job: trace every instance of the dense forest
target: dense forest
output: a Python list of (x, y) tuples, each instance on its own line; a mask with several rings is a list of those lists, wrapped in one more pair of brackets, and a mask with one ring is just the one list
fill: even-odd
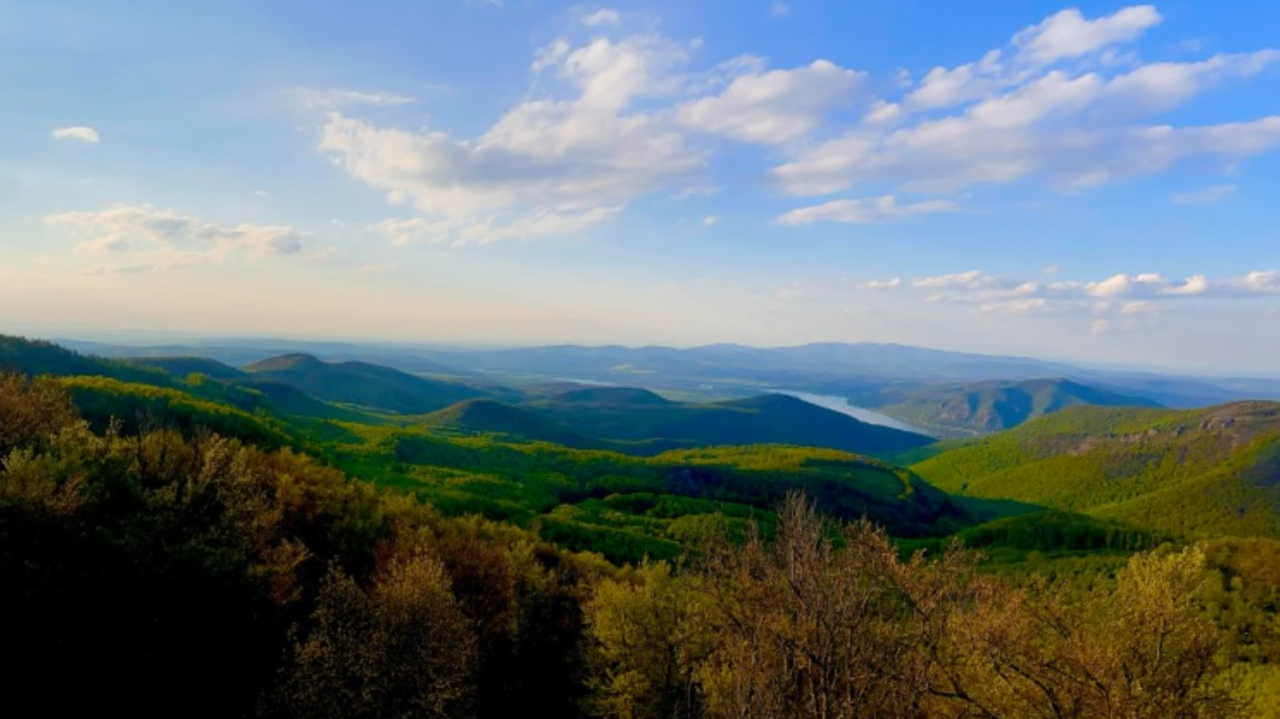
[[(913, 448), (891, 462), (834, 449), (770, 444), (663, 449), (652, 437), (730, 436), (746, 411), (796, 436), (827, 427), (828, 418), (778, 402), (680, 405), (640, 390), (576, 390), (524, 400), (516, 390), (487, 386), (486, 394), (422, 416), (377, 408), (379, 392), (436, 391), (427, 381), (361, 364), (302, 363), (305, 374), (268, 376), (194, 358), (104, 360), (17, 338), (1, 338), (0, 413), (0, 609), (17, 618), (15, 691), (35, 694), (43, 676), (69, 675), (83, 690), (42, 700), (61, 709), (114, 706), (145, 715), (169, 711), (172, 696), (200, 696), (209, 716), (506, 716), (530, 708), (549, 716), (1028, 716), (1255, 716), (1280, 697), (1280, 545), (1271, 532), (1190, 533), (1176, 521), (1136, 521), (1055, 498), (1065, 491), (1097, 493), (1081, 468), (1103, 463), (1120, 498), (1222, 467), (1269, 461), (1270, 405), (1196, 413), (1098, 408), (1066, 412), (981, 441)], [(361, 401), (315, 396), (316, 374)], [(682, 412), (701, 418), (676, 430), (654, 429)], [(1150, 464), (1152, 448), (1182, 456), (1176, 464)], [(1243, 514), (1218, 528), (1270, 527)], [(1028, 475), (1007, 489), (995, 483), (1012, 471)], [(1262, 518), (1270, 489), (1252, 490)], [(1129, 466), (1145, 473), (1115, 484)]]
[[(669, 559), (619, 564), (548, 538), (537, 521), (523, 527), (465, 512), (446, 516), (416, 495), (363, 482), (290, 446), (267, 447), (154, 415), (141, 427), (114, 420), (97, 429), (81, 418), (64, 382), (6, 373), (0, 381), (0, 612), (10, 619), (8, 701), (51, 711), (123, 709), (135, 715), (362, 717), (563, 716), (638, 717), (1247, 717), (1280, 704), (1276, 668), (1280, 658), (1280, 542), (1224, 539), (1187, 545), (1144, 533), (1115, 541), (1147, 552), (1117, 555), (1085, 572), (989, 571), (977, 550), (936, 538), (915, 552), (869, 521), (828, 519), (819, 509), (823, 501), (791, 490), (767, 516), (708, 515), (706, 528)], [(1067, 515), (1026, 549), (1035, 555), (1080, 532)], [(968, 534), (972, 545), (1018, 545), (1019, 529), (999, 526)], [(50, 694), (45, 688), (53, 676), (70, 689)]]

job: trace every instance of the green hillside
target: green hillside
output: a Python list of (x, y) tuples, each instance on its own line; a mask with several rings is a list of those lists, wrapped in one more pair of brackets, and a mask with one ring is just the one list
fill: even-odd
[(891, 403), (877, 408), (880, 412), (930, 429), (950, 438), (980, 435), (1011, 428), (1033, 419), (1073, 406), (1088, 405), (1115, 407), (1160, 407), (1158, 403), (1148, 399), (1121, 394), (1064, 379), (1037, 379), (1017, 382), (995, 381), (941, 385), (909, 390)]
[(1119, 409), (1095, 407), (1070, 408), (989, 437), (939, 447), (945, 451), (911, 466), (924, 478), (944, 490), (980, 497), (1012, 499), (1126, 522), (1156, 530), (1179, 533), (1280, 536), (1280, 402), (1239, 402), (1199, 410)]
[(0, 371), (10, 371), (34, 376), (46, 374), (57, 376), (81, 376), (88, 375), (109, 377), (125, 381), (164, 384), (168, 373), (158, 368), (143, 367), (120, 361), (79, 354), (51, 342), (4, 335), (0, 335)]
[(121, 360), (130, 364), (154, 368), (176, 377), (184, 377), (194, 374), (200, 374), (214, 379), (225, 380), (241, 379), (248, 376), (245, 372), (213, 359), (187, 356), (175, 356), (171, 357), (132, 357)]
[(871, 424), (784, 395), (772, 394), (737, 400), (709, 403), (680, 403), (668, 401), (649, 391), (624, 388), (595, 388), (579, 390), (529, 402), (527, 407), (582, 434), (621, 441), (667, 441), (693, 446), (768, 443), (823, 447), (863, 454), (886, 454), (930, 444), (933, 438)]
[(423, 378), (385, 367), (361, 362), (327, 363), (307, 354), (291, 354), (265, 360), (249, 365), (244, 369), (256, 380), (268, 380), (292, 386), (320, 399), (402, 414), (423, 414), (441, 409), (457, 402), (485, 396), (485, 392), (463, 384)]
[(422, 425), (433, 429), (450, 431), (464, 434), (493, 435), (515, 440), (550, 442), (578, 449), (608, 449), (613, 443), (588, 437), (575, 433), (563, 425), (523, 409), (487, 399), (475, 399), (461, 402), (425, 416), (421, 420)]

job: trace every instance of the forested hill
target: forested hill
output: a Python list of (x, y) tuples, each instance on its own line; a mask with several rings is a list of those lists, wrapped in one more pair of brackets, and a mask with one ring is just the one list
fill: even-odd
[(623, 441), (649, 441), (670, 440), (692, 445), (714, 445), (772, 443), (826, 447), (864, 454), (890, 454), (933, 443), (933, 438), (864, 422), (786, 395), (770, 394), (745, 399), (708, 403), (681, 403), (668, 401), (651, 392), (625, 388), (600, 388), (574, 391), (528, 402), (525, 406), (536, 413), (557, 421), (581, 434)]
[(58, 376), (84, 375), (110, 377), (118, 380), (155, 383), (166, 382), (167, 373), (159, 368), (142, 367), (124, 361), (104, 359), (71, 351), (51, 342), (4, 335), (0, 335), (0, 370), (35, 375), (48, 374)]
[(938, 454), (911, 467), (923, 477), (945, 490), (981, 497), (1000, 497), (1128, 521), (1137, 525), (1184, 533), (1280, 536), (1280, 402), (1239, 402), (1198, 410), (1124, 409), (1079, 406), (1070, 408), (1001, 433), (975, 440), (936, 446)]
[(295, 353), (256, 362), (243, 369), (255, 379), (275, 381), (292, 386), (324, 400), (403, 414), (418, 414), (436, 411), (460, 401), (488, 396), (486, 392), (464, 384), (423, 378), (382, 366), (357, 361), (328, 363), (306, 354)]
[(881, 412), (953, 437), (959, 437), (990, 433), (1017, 426), (1025, 422), (1072, 406), (1091, 405), (1114, 407), (1160, 407), (1159, 403), (1146, 398), (1118, 393), (1065, 379), (1037, 379), (1021, 381), (992, 381), (931, 386), (902, 392), (903, 396), (877, 408)]

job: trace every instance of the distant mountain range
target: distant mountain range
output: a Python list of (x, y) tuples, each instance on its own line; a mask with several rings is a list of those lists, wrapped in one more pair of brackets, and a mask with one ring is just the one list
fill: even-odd
[[(673, 402), (645, 389), (603, 387), (581, 389), (535, 397), (490, 384), (479, 387), (459, 380), (434, 379), (364, 362), (327, 362), (305, 353), (293, 353), (259, 360), (240, 369), (206, 358), (180, 357), (100, 358), (82, 355), (53, 344), (4, 337), (0, 352), (0, 367), (29, 373), (111, 378), (123, 383), (79, 382), (77, 395), (105, 411), (111, 406), (146, 406), (178, 399), (184, 394), (229, 405), (245, 413), (263, 407), (283, 416), (375, 423), (380, 415), (453, 432), (501, 435), (510, 438), (550, 442), (580, 449), (608, 449), (630, 453), (655, 454), (666, 450), (717, 445), (782, 444), (830, 448), (863, 454), (891, 454), (933, 443), (931, 437), (874, 425), (789, 397), (769, 395), (712, 403)], [(145, 387), (161, 387), (178, 394), (156, 394)], [(191, 405), (190, 422), (199, 423), (197, 405)], [(123, 397), (131, 392), (137, 396), (125, 403)]]
[[(861, 406), (875, 407), (904, 400), (900, 392), (934, 385), (992, 381), (1016, 382), (1054, 377), (1179, 408), (1197, 407), (1244, 399), (1280, 399), (1280, 379), (1210, 378), (1087, 368), (1029, 358), (944, 351), (896, 344), (856, 343), (821, 343), (793, 347), (757, 348), (732, 343), (689, 348), (561, 345), (515, 349), (455, 350), (422, 347), (365, 345), (351, 343), (248, 339), (205, 341), (143, 347), (60, 340), (66, 347), (106, 357), (171, 356), (205, 356), (239, 368), (281, 354), (304, 353), (329, 362), (363, 361), (441, 380), (451, 378), (480, 386), (485, 382), (508, 385), (566, 379), (726, 397), (752, 396), (767, 387), (842, 396)], [(897, 398), (887, 401), (886, 391)]]

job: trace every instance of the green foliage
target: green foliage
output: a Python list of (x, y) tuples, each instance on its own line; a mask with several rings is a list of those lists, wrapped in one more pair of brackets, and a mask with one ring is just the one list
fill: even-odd
[(1072, 406), (1091, 405), (1110, 407), (1159, 407), (1157, 403), (1147, 399), (1123, 395), (1063, 379), (1040, 379), (1015, 382), (992, 381), (927, 387), (901, 391), (907, 396), (877, 408), (884, 413), (939, 432), (939, 436), (963, 437), (990, 433), (1010, 428)]
[(411, 717), (440, 718), (458, 716), (473, 711), (476, 638), (450, 589), (448, 576), (440, 561), (428, 556), (418, 556), (389, 563), (366, 590), (339, 569), (332, 570), (320, 589), (311, 632), (295, 649), (291, 666), (287, 669), (278, 709), (282, 715), (302, 717)]
[[(1043, 569), (1081, 568), (1051, 584), (979, 573), (974, 555), (957, 548), (902, 557), (885, 532), (866, 521), (833, 524), (795, 497), (776, 512), (763, 501), (800, 488), (855, 517), (855, 503), (901, 525), (947, 522), (934, 503), (946, 497), (904, 470), (844, 452), (787, 447), (714, 448), (643, 458), (543, 444), (441, 436), (421, 427), (335, 423), (325, 459), (400, 490), (512, 513), (526, 528), (479, 517), (448, 518), (404, 492), (386, 492), (292, 449), (271, 450), (178, 425), (109, 423), (99, 433), (75, 418), (63, 389), (154, 401), (156, 410), (239, 429), (249, 413), (178, 391), (99, 378), (33, 381), (0, 375), (0, 417), (37, 418), (6, 423), (6, 453), (0, 461), (0, 614), (9, 618), (7, 701), (59, 714), (128, 709), (131, 715), (173, 714), (172, 696), (198, 698), (198, 712), (216, 716), (595, 716), (894, 717), (1045, 716), (1064, 706), (1072, 717), (1237, 717), (1273, 698), (1280, 542), (1228, 538), (1183, 551), (1161, 549), (1126, 560), (1117, 554), (1159, 540), (1121, 524), (1063, 513), (1017, 517), (971, 529), (968, 539), (1026, 553), (1091, 546), (1039, 564)], [(548, 541), (597, 550), (640, 567), (617, 569), (598, 554), (567, 551)], [(50, 676), (75, 677), (75, 692), (46, 692)], [(1238, 689), (1224, 670), (1233, 659), (1243, 668)], [(285, 422), (252, 431), (298, 431)], [(1071, 564), (1102, 557), (1111, 564)]]
[(1275, 481), (1280, 463), (1280, 403), (1246, 402), (1199, 410), (1180, 411), (1075, 407), (990, 437), (956, 445), (911, 467), (923, 478), (945, 490), (980, 497), (1012, 499), (1117, 520), (1175, 534), (1280, 536), (1280, 484)]
[[(0, 614), (14, 620), (6, 634), (6, 649), (16, 657), (6, 677), (7, 701), (60, 714), (127, 708), (135, 717), (173, 713), (172, 696), (199, 698), (199, 712), (214, 716), (249, 716), (257, 707), (269, 715), (340, 716), (509, 716), (514, 705), (560, 717), (576, 702), (581, 588), (602, 562), (561, 552), (528, 532), (475, 520), (451, 521), (400, 495), (387, 495), (291, 450), (270, 452), (209, 434), (152, 429), (136, 435), (121, 434), (117, 423), (99, 435), (75, 421), (54, 434), (30, 433), (0, 461)], [(29, 385), (3, 384), (0, 405), (31, 400)], [(75, 692), (45, 693), (49, 676), (75, 677)], [(48, 406), (68, 406), (65, 394)]]
[(123, 430), (134, 433), (163, 426), (174, 426), (186, 432), (205, 430), (237, 437), (266, 446), (283, 446), (291, 442), (280, 423), (267, 412), (252, 412), (215, 401), (199, 398), (189, 393), (175, 389), (123, 382), (105, 377), (65, 377), (58, 380), (67, 390), (81, 413), (94, 426), (102, 430), (113, 421), (123, 422)]
[(122, 381), (161, 384), (167, 383), (167, 373), (157, 369), (137, 366), (128, 363), (81, 355), (50, 342), (0, 335), (0, 372), (14, 372), (33, 376), (42, 375), (65, 376), (92, 375), (114, 378)]
[(419, 377), (392, 369), (362, 362), (326, 363), (305, 354), (293, 354), (261, 361), (244, 368), (257, 381), (275, 382), (293, 387), (323, 400), (376, 410), (405, 414), (418, 414), (436, 411), (457, 402), (484, 396), (485, 392), (463, 384)]

